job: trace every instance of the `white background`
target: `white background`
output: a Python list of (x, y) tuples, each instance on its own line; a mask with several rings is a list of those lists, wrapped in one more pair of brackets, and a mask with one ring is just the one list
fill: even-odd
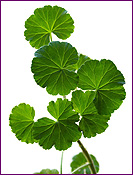
[[(125, 87), (127, 93), (126, 98), (120, 108), (114, 112), (109, 122), (109, 126), (105, 133), (100, 134), (93, 138), (89, 139), (80, 138), (89, 152), (96, 157), (100, 164), (100, 169), (99, 174), (128, 174), (132, 173), (131, 168), (131, 158), (132, 154), (131, 135), (132, 116), (131, 114), (132, 104), (131, 100), (132, 94), (131, 90), (132, 86), (132, 75), (131, 38), (131, 14), (132, 6), (131, 2), (127, 2), (91, 1), (76, 2), (72, 1), (55, 1), (51, 2), (43, 1), (25, 1), (20, 2), (18, 1), (10, 2), (2, 1), (2, 82), (2, 113), (1, 117), (2, 123), (2, 174), (31, 174), (45, 168), (57, 168), (59, 171), (61, 152), (53, 148), (50, 150), (44, 150), (37, 144), (27, 144), (17, 140), (17, 139), (9, 126), (9, 115), (13, 107), (18, 104), (24, 102), (33, 106), (36, 112), (35, 121), (39, 118), (43, 117), (50, 116), (47, 111), (48, 102), (55, 99), (60, 96), (52, 96), (47, 94), (46, 90), (36, 85), (30, 69), (31, 63), (34, 56), (35, 49), (31, 47), (29, 43), (25, 40), (24, 33), (25, 28), (24, 25), (25, 21), (33, 12), (37, 8), (42, 7), (48, 4), (61, 6), (67, 10), (75, 21), (75, 31), (67, 41), (77, 48), (78, 52), (86, 55), (93, 59), (111, 59), (116, 65), (119, 70), (124, 74), (126, 82)], [(73, 156), (81, 151), (77, 143), (73, 143), (72, 147), (64, 152), (63, 173), (70, 173), (70, 163)], [(52, 40), (58, 40), (55, 36)]]

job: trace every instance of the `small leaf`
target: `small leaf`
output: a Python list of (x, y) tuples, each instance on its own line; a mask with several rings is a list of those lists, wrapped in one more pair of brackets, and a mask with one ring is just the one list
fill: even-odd
[(73, 111), (71, 102), (66, 99), (63, 100), (59, 98), (56, 102), (51, 101), (49, 104), (48, 109), (49, 113), (56, 119), (56, 121), (49, 119), (45, 117), (40, 119), (36, 122), (35, 121), (33, 136), (34, 134), (34, 138), (39, 141), (39, 145), (43, 147), (45, 149), (49, 149), (54, 145), (57, 150), (65, 150), (72, 146), (72, 142), (73, 142), (77, 141), (81, 136), (81, 134), (79, 130), (77, 125), (74, 123), (76, 122), (80, 119), (79, 118), (78, 114), (74, 111)]
[(107, 123), (110, 118), (110, 116), (106, 115), (90, 114), (86, 115), (83, 115), (83, 116), (79, 124), (79, 126), (81, 130), (82, 132), (83, 130), (83, 133), (84, 137), (88, 137), (89, 138), (94, 137), (97, 135), (95, 134), (100, 134), (105, 131), (108, 126), (108, 124)]
[[(71, 171), (73, 171), (77, 169), (79, 167), (87, 163), (87, 161), (82, 152), (78, 153), (80, 154), (75, 155), (72, 159), (71, 166), (70, 164), (71, 168)], [(88, 165), (80, 169), (74, 173), (72, 174), (91, 174), (91, 171), (89, 166)], [(93, 155), (90, 155), (92, 159), (97, 173), (98, 173), (99, 169), (99, 164), (96, 159)]]
[(33, 174), (59, 174), (58, 170), (54, 169), (50, 170), (51, 169), (45, 169), (41, 170), (41, 172), (35, 173)]
[(84, 55), (80, 54), (79, 54), (77, 63), (72, 65), (67, 66), (68, 69), (72, 71), (78, 70), (86, 61), (90, 60), (90, 58)]
[(84, 65), (78, 70), (79, 80), (79, 82), (78, 87), (84, 90), (95, 90), (96, 92), (96, 97), (94, 100), (94, 102), (99, 114), (107, 115), (109, 114), (110, 115), (115, 110), (119, 108), (125, 98), (125, 91), (123, 85), (125, 82), (124, 78), (122, 74), (116, 67), (112, 61), (103, 59), (105, 60), (97, 61), (99, 60), (94, 60), (86, 61)]
[(48, 87), (46, 89), (49, 94), (55, 95), (59, 94), (61, 95), (65, 95), (69, 94), (71, 90), (74, 90), (77, 86), (78, 81), (78, 77), (76, 73), (72, 71), (69, 70), (68, 66), (72, 65), (76, 63), (78, 59), (78, 55), (76, 49), (69, 44), (70, 43), (55, 41), (57, 42), (52, 42), (48, 45), (50, 46), (45, 46), (39, 49), (35, 54), (36, 57), (33, 59), (31, 68), (33, 73), (34, 73), (34, 78), (37, 84), (44, 88), (44, 87)]
[(74, 22), (70, 15), (69, 15), (65, 9), (57, 6), (53, 6), (47, 5), (49, 6), (45, 6), (42, 8), (38, 8), (34, 11), (34, 15), (32, 15), (26, 20), (25, 24), (25, 28), (27, 29), (24, 34), (26, 38), (27, 41), (30, 41), (31, 46), (37, 48), (35, 49), (39, 49), (42, 46), (47, 45), (50, 41), (50, 37), (51, 33), (54, 33), (58, 38), (63, 39), (67, 39), (71, 34), (74, 30), (74, 26), (73, 24)]
[(78, 62), (76, 64), (76, 68), (77, 70), (87, 61), (91, 59), (89, 57), (82, 54), (80, 54), (79, 57)]
[(15, 106), (12, 110), (12, 114), (11, 112), (9, 120), (10, 122), (9, 126), (10, 124), (12, 131), (12, 132), (16, 134), (16, 137), (23, 142), (30, 143), (34, 143), (34, 139), (32, 135), (33, 128), (34, 122), (33, 118), (34, 120), (35, 113), (34, 108), (27, 104), (23, 103), (22, 103), (17, 106)]
[(81, 130), (83, 133), (84, 137), (88, 137), (88, 138), (96, 136), (96, 134), (99, 134), (105, 131), (105, 130), (108, 126), (108, 124), (107, 123), (110, 118), (110, 115), (99, 115), (93, 101), (95, 97), (95, 92), (93, 91), (87, 91), (84, 93), (83, 91), (79, 90), (78, 90), (72, 93), (72, 100), (73, 106), (76, 112), (80, 113), (82, 117), (81, 122), (80, 120), (79, 126)]
[(97, 111), (95, 106), (93, 102), (94, 99), (96, 94), (94, 91), (86, 91), (84, 94), (84, 92), (80, 90), (77, 90), (73, 92), (72, 95), (72, 100), (73, 106), (76, 112), (80, 113), (81, 115), (90, 114), (97, 114)]

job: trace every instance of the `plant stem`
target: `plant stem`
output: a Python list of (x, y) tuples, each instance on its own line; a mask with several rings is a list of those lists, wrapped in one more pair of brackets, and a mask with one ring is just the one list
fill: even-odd
[(61, 159), (60, 170), (60, 174), (62, 174), (62, 168), (63, 156), (63, 150), (62, 152)]
[(63, 99), (66, 99), (66, 95), (65, 96), (64, 94)]
[(52, 34), (50, 32), (50, 43), (52, 40)]
[[(63, 150), (62, 152), (61, 159), (60, 170), (60, 174), (62, 174), (62, 170), (63, 158)], [(63, 99), (66, 99), (66, 95), (65, 96), (64, 94)]]
[(86, 159), (89, 164), (90, 170), (91, 170), (91, 174), (97, 174), (93, 161), (91, 157), (86, 149), (83, 145), (79, 139), (78, 141), (77, 141)]
[(85, 164), (79, 167), (70, 173), (73, 174), (74, 174), (74, 173), (82, 168), (84, 168), (84, 167), (89, 165), (89, 163), (85, 163)]

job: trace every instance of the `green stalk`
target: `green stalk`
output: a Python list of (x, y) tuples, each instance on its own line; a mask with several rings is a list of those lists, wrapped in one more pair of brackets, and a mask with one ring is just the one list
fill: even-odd
[(63, 99), (66, 99), (66, 95), (65, 96), (64, 94)]
[(78, 142), (79, 146), (81, 149), (86, 159), (89, 164), (90, 170), (91, 170), (91, 174), (97, 174), (94, 164), (94, 163), (91, 157), (86, 149), (83, 145), (80, 140), (76, 141)]
[(63, 157), (63, 150), (62, 152), (61, 159), (60, 170), (60, 174), (62, 174), (62, 169)]
[(85, 164), (79, 167), (70, 173), (73, 174), (74, 174), (74, 173), (82, 168), (83, 168), (89, 165), (89, 163), (85, 163)]
[[(60, 174), (62, 174), (62, 170), (63, 158), (63, 150), (62, 152), (61, 159), (60, 170)], [(63, 99), (66, 99), (66, 95), (65, 96), (64, 94)]]
[(52, 40), (52, 34), (50, 32), (50, 43)]

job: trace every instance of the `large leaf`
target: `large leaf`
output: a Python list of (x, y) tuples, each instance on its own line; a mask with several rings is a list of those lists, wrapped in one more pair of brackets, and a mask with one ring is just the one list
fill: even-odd
[(33, 173), (36, 174), (59, 174), (58, 170), (54, 169), (50, 170), (51, 169), (43, 169), (39, 172)]
[(78, 90), (72, 93), (72, 100), (73, 106), (76, 112), (80, 113), (82, 117), (81, 122), (80, 120), (79, 126), (81, 130), (83, 133), (84, 137), (88, 137), (88, 138), (96, 136), (96, 134), (99, 134), (105, 131), (105, 130), (108, 126), (108, 124), (107, 123), (110, 118), (110, 116), (108, 115), (99, 115), (93, 101), (95, 97), (95, 92), (93, 91), (87, 91), (84, 93), (83, 91), (79, 90)]
[(34, 139), (32, 135), (33, 128), (34, 122), (33, 120), (35, 115), (35, 111), (34, 110), (32, 106), (31, 108), (31, 106), (27, 104), (27, 105), (24, 103), (22, 103), (17, 106), (16, 106), (12, 109), (12, 113), (10, 115), (9, 122), (10, 120), (10, 125), (12, 129), (12, 132), (15, 133), (17, 138), (23, 142), (30, 143), (34, 143)]
[(49, 6), (45, 6), (42, 8), (38, 8), (34, 11), (34, 15), (32, 15), (26, 20), (25, 24), (25, 28), (27, 29), (24, 34), (26, 38), (26, 40), (30, 41), (31, 46), (36, 48), (37, 49), (41, 47), (42, 46), (47, 45), (50, 41), (51, 32), (52, 33), (54, 33), (58, 38), (63, 39), (67, 39), (71, 34), (74, 30), (74, 26), (73, 24), (74, 22), (70, 15), (69, 15), (65, 9), (57, 6), (53, 6), (47, 5)]
[(99, 60), (94, 60), (86, 61), (84, 65), (78, 70), (79, 80), (79, 82), (78, 87), (84, 90), (95, 90), (96, 92), (96, 97), (94, 101), (96, 107), (100, 115), (101, 114), (110, 114), (115, 111), (114, 110), (118, 109), (122, 102), (125, 98), (125, 91), (123, 85), (125, 83), (124, 78), (122, 74), (116, 67), (112, 61), (103, 59), (105, 60), (97, 61)]
[(77, 141), (81, 136), (81, 134), (79, 130), (77, 125), (74, 123), (77, 122), (79, 119), (78, 113), (73, 111), (71, 102), (66, 99), (63, 100), (59, 98), (56, 102), (51, 101), (49, 104), (48, 109), (49, 113), (57, 120), (52, 120), (45, 117), (38, 120), (34, 125), (34, 133), (33, 133), (35, 140), (36, 138), (39, 142), (39, 145), (43, 147), (45, 149), (49, 149), (54, 145), (57, 150), (65, 150), (72, 146), (72, 142), (73, 142)]
[(34, 73), (34, 78), (38, 85), (39, 85), (44, 88), (44, 87), (48, 87), (46, 89), (49, 94), (56, 95), (59, 93), (61, 95), (65, 95), (69, 94), (71, 90), (74, 90), (77, 86), (78, 81), (78, 77), (77, 74), (72, 71), (69, 70), (69, 66), (74, 64), (76, 63), (78, 59), (78, 55), (76, 49), (69, 44), (70, 43), (55, 41), (57, 42), (51, 42), (48, 46), (44, 46), (38, 50), (35, 54), (36, 57), (33, 59), (31, 68), (33, 73)]
[[(87, 161), (82, 152), (78, 153), (80, 154), (75, 155), (72, 159), (72, 161), (70, 165), (71, 167), (71, 171), (73, 171), (80, 167), (81, 166), (87, 163)], [(91, 171), (89, 166), (88, 165), (74, 172), (73, 174), (91, 174)], [(96, 159), (93, 155), (90, 155), (91, 158), (93, 162), (97, 173), (98, 173), (99, 169), (99, 164)]]

